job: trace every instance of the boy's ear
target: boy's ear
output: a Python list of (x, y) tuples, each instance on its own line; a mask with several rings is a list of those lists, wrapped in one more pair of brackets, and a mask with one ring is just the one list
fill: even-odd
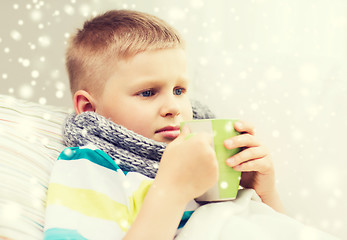
[(95, 112), (96, 108), (95, 105), (95, 101), (94, 99), (87, 91), (83, 90), (77, 90), (79, 91), (75, 92), (73, 100), (75, 112), (78, 114), (83, 113), (81, 112), (91, 111)]

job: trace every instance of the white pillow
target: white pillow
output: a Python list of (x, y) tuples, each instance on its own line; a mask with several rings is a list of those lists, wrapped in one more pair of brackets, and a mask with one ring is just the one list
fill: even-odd
[(4, 95), (0, 95), (0, 239), (43, 239), (43, 234), (44, 216), (46, 193), (52, 167), (59, 154), (64, 148), (62, 141), (61, 128), (65, 118), (69, 111), (66, 109), (42, 105), (12, 98)]

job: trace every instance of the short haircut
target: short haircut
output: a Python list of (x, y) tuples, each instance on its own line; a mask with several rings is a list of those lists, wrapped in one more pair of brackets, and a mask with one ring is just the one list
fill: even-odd
[(112, 73), (112, 66), (116, 65), (117, 61), (126, 60), (141, 52), (154, 50), (174, 48), (184, 48), (184, 43), (178, 32), (172, 27), (164, 21), (152, 15), (136, 11), (126, 10), (112, 10), (86, 21), (82, 29), (78, 29), (76, 34), (71, 37), (66, 52), (66, 65), (70, 83), (71, 94), (73, 94), (78, 90), (85, 90), (92, 93), (97, 96), (102, 93), (105, 83)]

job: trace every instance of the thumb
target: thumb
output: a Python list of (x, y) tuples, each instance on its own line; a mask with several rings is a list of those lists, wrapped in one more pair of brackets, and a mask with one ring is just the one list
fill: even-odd
[(186, 136), (191, 132), (188, 126), (184, 125), (181, 129), (180, 134), (180, 136), (185, 137)]
[(192, 134), (188, 126), (183, 126), (180, 133), (179, 137), (185, 140), (186, 140), (193, 136), (194, 134), (193, 132)]
[(197, 133), (194, 132), (192, 133), (189, 128), (188, 126), (184, 126), (182, 129), (181, 133), (180, 134), (180, 138), (184, 138), (182, 139), (187, 140), (192, 137)]

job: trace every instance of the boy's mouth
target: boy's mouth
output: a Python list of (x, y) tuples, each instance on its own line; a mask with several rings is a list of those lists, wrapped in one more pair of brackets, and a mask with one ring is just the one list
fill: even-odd
[(178, 126), (169, 126), (162, 128), (158, 130), (154, 133), (159, 134), (163, 137), (167, 139), (173, 140), (173, 139), (177, 138), (180, 133), (180, 127)]

